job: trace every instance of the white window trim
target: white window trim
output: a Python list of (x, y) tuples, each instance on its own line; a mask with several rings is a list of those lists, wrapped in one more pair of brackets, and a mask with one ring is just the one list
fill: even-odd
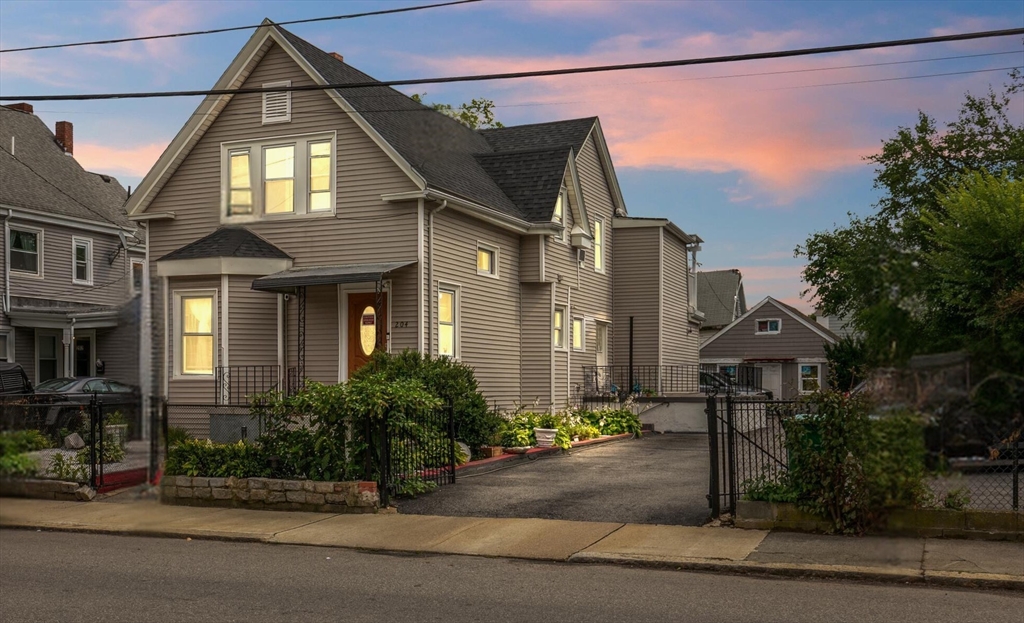
[[(129, 271), (129, 291), (133, 294), (141, 293), (145, 287), (145, 260), (133, 258), (130, 260)], [(134, 266), (141, 266), (143, 271), (142, 278), (142, 282), (138, 290), (135, 289), (134, 278)]]
[[(173, 290), (173, 326), (172, 343), (174, 367), (172, 380), (195, 380), (214, 379), (219, 362), (219, 340), (218, 336), (219, 318), (218, 289)], [(211, 327), (213, 338), (213, 373), (208, 375), (200, 374), (182, 374), (182, 345), (183, 341), (182, 328), (182, 298), (201, 298), (203, 297), (212, 297), (212, 323)]]
[[(607, 261), (605, 250), (605, 224), (603, 219), (595, 219), (594, 224), (594, 243), (593, 247), (594, 263), (594, 271), (603, 275), (606, 271)], [(597, 267), (597, 258), (599, 249), (600, 249), (602, 264), (600, 268)], [(598, 237), (597, 230), (600, 227), (600, 234)]]
[[(317, 133), (276, 136), (247, 141), (221, 142), (221, 181), (220, 224), (241, 224), (279, 220), (333, 217), (337, 209), (337, 132), (331, 131)], [(295, 203), (293, 212), (266, 215), (264, 211), (264, 163), (263, 154), (265, 148), (293, 145), (295, 149), (295, 162), (293, 192)], [(330, 166), (330, 180), (331, 210), (310, 211), (309, 173), (310, 143), (329, 141), (331, 145)], [(251, 214), (228, 215), (230, 196), (230, 152), (248, 151), (253, 205)]]
[[(287, 114), (283, 117), (267, 118), (267, 96), (273, 92), (264, 92), (262, 95), (262, 106), (261, 110), (262, 124), (265, 125), (290, 122), (292, 110), (292, 91), (285, 91)], [(279, 87), (291, 87), (291, 80), (262, 83), (262, 88), (269, 89)]]
[(441, 346), (441, 341), (440, 328), (441, 324), (440, 315), (440, 296), (442, 291), (452, 293), (453, 295), (453, 324), (454, 322), (453, 335), (454, 343), (453, 347), (454, 354), (451, 358), (456, 361), (461, 360), (461, 329), (462, 325), (461, 318), (461, 285), (438, 281), (437, 290), (435, 316), (437, 324), (436, 331), (437, 357), (448, 356), (440, 354)]
[[(814, 393), (816, 391), (821, 390), (823, 386), (822, 373), (822, 364), (818, 363), (798, 363), (797, 373), (799, 389), (801, 394), (805, 395)], [(813, 366), (817, 368), (818, 376), (817, 374), (818, 390), (805, 390), (803, 386), (803, 377), (801, 368), (804, 366)]]
[[(586, 318), (581, 316), (576, 316), (572, 318), (570, 325), (571, 329), (571, 334), (570, 339), (571, 343), (571, 347), (574, 352), (586, 352), (586, 333), (587, 325)], [(574, 336), (575, 338), (575, 325), (576, 321), (580, 321), (581, 333), (581, 345), (578, 349), (575, 345)]]
[[(759, 319), (755, 319), (755, 335), (775, 335), (781, 333), (782, 322), (782, 318), (761, 318)], [(758, 324), (761, 322), (771, 322), (774, 321), (778, 323), (778, 330), (774, 331), (758, 331)]]
[[(27, 233), (34, 233), (37, 238), (37, 272), (31, 272), (13, 268), (8, 269), (11, 274), (29, 278), (44, 279), (44, 230), (37, 228), (19, 225), (10, 225), (9, 230), (11, 232), (17, 231)], [(10, 244), (10, 237), (5, 242), (5, 246), (8, 250), (6, 259), (8, 267), (11, 267), (10, 258), (12, 250)]]
[[(89, 286), (93, 285), (94, 264), (93, 257), (93, 240), (89, 238), (74, 236), (72, 238), (72, 283), (76, 285), (84, 285)], [(86, 266), (87, 276), (85, 280), (81, 280), (77, 278), (77, 248), (83, 244), (86, 248)]]
[[(551, 333), (552, 345), (555, 351), (569, 351), (569, 338), (568, 334), (571, 329), (571, 323), (566, 323), (568, 316), (566, 306), (562, 305), (555, 305), (552, 316)], [(557, 312), (561, 312), (562, 320), (561, 335), (562, 333), (562, 343), (560, 346), (555, 340), (555, 327), (556, 329), (555, 319)]]
[[(490, 272), (480, 270), (478, 263), (477, 274), (479, 275), (497, 279), (499, 278), (500, 262), (500, 247), (479, 241), (477, 243), (477, 255), (482, 250), (492, 253), (492, 271)], [(477, 257), (477, 262), (479, 261)]]
[(562, 199), (562, 215), (560, 224), (562, 225), (562, 231), (559, 240), (564, 244), (568, 244), (570, 229), (568, 226), (568, 215), (570, 210), (568, 189), (566, 187), (562, 187), (559, 192), (559, 194)]

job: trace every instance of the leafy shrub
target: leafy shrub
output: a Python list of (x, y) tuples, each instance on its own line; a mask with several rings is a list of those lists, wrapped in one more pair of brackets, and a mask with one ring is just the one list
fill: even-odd
[(638, 416), (629, 409), (621, 408), (617, 409), (607, 409), (591, 411), (579, 411), (580, 417), (599, 430), (600, 434), (613, 435), (629, 433), (636, 435), (641, 435), (641, 425)]
[(864, 469), (868, 495), (868, 503), (871, 509), (913, 507), (923, 503), (929, 492), (924, 482), (925, 472), (925, 459), (924, 426), (920, 416), (907, 412), (896, 412), (870, 421), (868, 446), (864, 458)]
[(255, 444), (248, 444), (241, 441), (233, 444), (217, 444), (207, 440), (193, 440), (185, 441), (169, 449), (165, 467), (165, 474), (172, 475), (215, 477), (232, 477), (241, 478), (270, 476), (267, 458), (262, 448)]
[(942, 507), (946, 509), (961, 511), (965, 510), (970, 505), (971, 501), (970, 490), (965, 487), (958, 487), (947, 492), (942, 501)]
[(30, 429), (31, 430), (9, 431), (0, 432), (0, 457), (10, 455), (14, 455), (46, 449), (52, 446), (50, 439), (39, 431)]
[(797, 501), (793, 488), (785, 475), (777, 480), (770, 479), (763, 474), (744, 483), (745, 498), (749, 500), (779, 503), (792, 503)]
[(375, 352), (369, 363), (353, 374), (352, 378), (355, 383), (373, 376), (384, 382), (415, 379), (420, 382), (425, 390), (435, 396), (444, 404), (452, 405), (454, 411), (455, 437), (475, 450), (491, 441), (502, 426), (501, 418), (489, 410), (484, 396), (480, 392), (472, 368), (447, 357), (432, 358), (414, 351), (407, 350), (397, 354), (391, 354), (380, 351)]
[(49, 472), (56, 478), (60, 480), (75, 482), (85, 482), (88, 477), (89, 472), (88, 467), (88, 459), (84, 460), (78, 455), (68, 455), (62, 452), (58, 452), (53, 455), (49, 468)]
[(177, 445), (193, 437), (183, 428), (177, 427), (169, 427), (167, 430), (167, 443), (169, 447), (172, 446)]
[(36, 459), (25, 453), (19, 453), (15, 454), (6, 454), (0, 455), (0, 476), (7, 477), (19, 477), (23, 478), (36, 476), (39, 470), (39, 467)]
[(576, 411), (553, 413), (520, 412), (506, 417), (503, 421), (499, 436), (501, 444), (506, 447), (516, 447), (531, 446), (536, 444), (534, 428), (557, 429), (555, 444), (564, 449), (570, 448), (573, 437), (582, 440), (595, 438), (601, 435), (612, 435), (625, 433), (640, 434), (640, 419), (628, 409), (615, 409), (617, 410)]

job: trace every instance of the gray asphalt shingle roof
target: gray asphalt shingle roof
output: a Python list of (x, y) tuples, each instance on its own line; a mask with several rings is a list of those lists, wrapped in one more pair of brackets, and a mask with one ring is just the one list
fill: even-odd
[(735, 299), (740, 288), (742, 276), (737, 269), (714, 271), (697, 272), (697, 307), (705, 316), (704, 328), (727, 326), (746, 311), (745, 300), (741, 302), (740, 309), (736, 310)]
[[(115, 178), (85, 171), (74, 158), (69, 156), (58, 146), (50, 129), (35, 115), (0, 106), (0, 203), (63, 216), (133, 228), (122, 210), (127, 197), (126, 191)], [(14, 141), (12, 154), (12, 136)]]
[(291, 259), (288, 254), (244, 227), (220, 227), (210, 234), (200, 239), (178, 249), (162, 257), (157, 261), (197, 259), (217, 257), (263, 258), (276, 259)]
[[(335, 89), (425, 180), (429, 187), (484, 204), (514, 217), (535, 222), (551, 221), (557, 191), (550, 195), (548, 179), (558, 167), (556, 153), (562, 158), (560, 176), (569, 158), (569, 148), (578, 154), (597, 117), (476, 131), (412, 99), (393, 88), (382, 85)], [(279, 26), (275, 26), (296, 50), (329, 83), (370, 82), (374, 79)], [(525, 192), (529, 188), (542, 188), (542, 196)], [(498, 152), (520, 152), (506, 157), (497, 157)]]

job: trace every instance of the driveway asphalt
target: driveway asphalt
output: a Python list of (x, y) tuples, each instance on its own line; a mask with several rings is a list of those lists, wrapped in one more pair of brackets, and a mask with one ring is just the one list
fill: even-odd
[(650, 434), (641, 438), (601, 445), (514, 464), (499, 471), (460, 477), (456, 483), (413, 499), (400, 499), (394, 502), (401, 514), (513, 518), (535, 518), (583, 521), (683, 525), (702, 525), (710, 516), (707, 502), (708, 446), (706, 436), (685, 434)]

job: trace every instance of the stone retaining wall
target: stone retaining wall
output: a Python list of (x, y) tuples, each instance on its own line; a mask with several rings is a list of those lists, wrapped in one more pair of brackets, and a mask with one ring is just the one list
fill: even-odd
[(261, 478), (218, 478), (175, 476), (165, 476), (161, 482), (161, 501), (166, 504), (217, 507), (345, 513), (374, 513), (379, 507), (379, 497), (376, 482), (324, 482), (305, 480), (288, 480)]
[(40, 479), (20, 479), (2, 478), (0, 482), (0, 496), (67, 501), (90, 501), (96, 496), (96, 492), (90, 487), (76, 482)]

